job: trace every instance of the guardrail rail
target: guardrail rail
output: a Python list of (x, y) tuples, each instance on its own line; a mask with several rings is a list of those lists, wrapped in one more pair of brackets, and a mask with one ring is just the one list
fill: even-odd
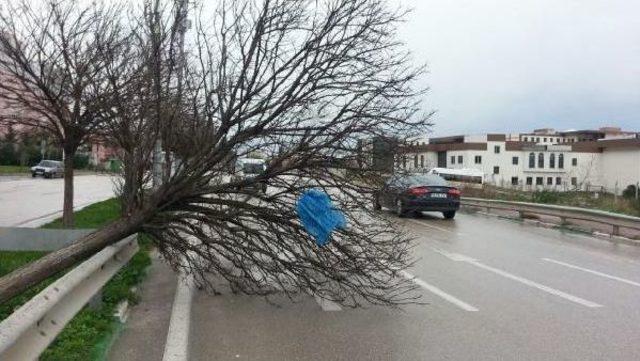
[(636, 217), (632, 216), (597, 210), (575, 207), (534, 203), (507, 201), (462, 197), (462, 205), (468, 207), (483, 208), (488, 210), (493, 209), (497, 210), (517, 212), (521, 218), (526, 214), (532, 214), (556, 217), (560, 219), (562, 224), (566, 224), (568, 220), (577, 220), (608, 225), (612, 227), (612, 235), (619, 236), (622, 228), (630, 229), (640, 231), (640, 217)]
[(73, 269), (50, 285), (0, 323), (0, 360), (7, 361), (13, 361), (36, 360), (40, 355), (71, 320), (133, 256), (138, 250), (137, 235), (133, 235), (105, 248)]

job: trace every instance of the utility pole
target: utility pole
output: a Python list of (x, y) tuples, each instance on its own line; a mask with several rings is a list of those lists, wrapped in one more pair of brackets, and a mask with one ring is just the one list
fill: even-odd
[[(178, 53), (176, 61), (178, 65), (177, 80), (177, 90), (182, 93), (184, 72), (186, 67), (185, 46), (185, 37), (186, 31), (190, 25), (187, 18), (188, 12), (188, 0), (175, 0), (175, 16), (177, 31), (177, 43)], [(158, 188), (162, 183), (165, 175), (170, 175), (172, 169), (166, 169), (171, 167), (171, 155), (168, 151), (163, 152), (162, 139), (163, 134), (161, 130), (160, 137), (156, 142), (154, 149), (153, 160), (153, 187)]]

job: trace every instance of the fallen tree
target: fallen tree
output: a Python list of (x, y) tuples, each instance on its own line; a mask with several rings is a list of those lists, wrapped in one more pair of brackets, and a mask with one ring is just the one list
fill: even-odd
[[(183, 2), (147, 1), (139, 14), (132, 10), (132, 26), (125, 42), (110, 42), (101, 48), (109, 65), (105, 67), (105, 87), (100, 99), (105, 132), (121, 149), (125, 176), (122, 184), (123, 218), (0, 280), (0, 301), (131, 233), (146, 232), (173, 268), (192, 274), (201, 287), (217, 293), (213, 278), (224, 278), (235, 291), (266, 296), (278, 292), (293, 297), (306, 291), (353, 308), (366, 304), (396, 305), (415, 300), (414, 284), (395, 274), (411, 264), (411, 240), (392, 222), (371, 208), (373, 186), (363, 181), (379, 175), (358, 165), (364, 151), (362, 142), (375, 137), (391, 137), (400, 141), (425, 131), (430, 114), (421, 114), (419, 98), (425, 90), (413, 87), (423, 68), (411, 66), (410, 57), (395, 36), (395, 27), (404, 13), (389, 8), (383, 0), (308, 1), (304, 0), (236, 0), (224, 2), (215, 9), (197, 8), (194, 26), (187, 32)], [(296, 214), (296, 199), (312, 187), (330, 193), (335, 207), (344, 213), (347, 226), (334, 232), (328, 245), (319, 247), (302, 225)], [(256, 178), (239, 177), (234, 166), (236, 159), (258, 154), (268, 160), (266, 169)], [(149, 188), (154, 146), (160, 143), (164, 149), (161, 186)], [(251, 190), (265, 183), (270, 191), (264, 194)]]

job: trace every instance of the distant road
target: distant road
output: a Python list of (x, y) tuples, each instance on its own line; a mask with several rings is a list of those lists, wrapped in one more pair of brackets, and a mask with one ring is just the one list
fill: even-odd
[[(28, 175), (0, 177), (0, 226), (11, 227), (36, 227), (61, 216), (63, 201), (63, 179), (54, 179), (32, 178)], [(106, 175), (81, 175), (74, 178), (75, 189), (74, 194), (74, 207), (81, 207), (110, 198), (114, 196), (114, 178)]]

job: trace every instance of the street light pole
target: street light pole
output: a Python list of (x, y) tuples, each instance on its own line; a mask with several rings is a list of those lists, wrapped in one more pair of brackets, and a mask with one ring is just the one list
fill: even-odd
[[(175, 18), (177, 22), (178, 45), (178, 58), (176, 63), (178, 64), (177, 80), (178, 84), (178, 91), (182, 92), (184, 72), (186, 66), (185, 53), (185, 36), (188, 25), (187, 15), (188, 13), (188, 0), (175, 0)], [(163, 155), (162, 132), (160, 132), (160, 138), (156, 142), (154, 148), (152, 173), (153, 175), (153, 188), (157, 188), (162, 184), (165, 173), (167, 171), (170, 175), (171, 169), (165, 171), (165, 167), (170, 163), (170, 154), (165, 152)]]

